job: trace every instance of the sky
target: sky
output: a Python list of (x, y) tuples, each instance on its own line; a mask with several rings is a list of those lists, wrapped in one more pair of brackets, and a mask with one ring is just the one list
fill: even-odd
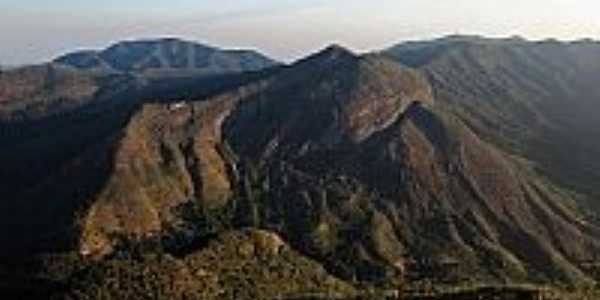
[(255, 49), (281, 61), (292, 61), (332, 43), (338, 43), (360, 52), (381, 49), (402, 41), (429, 39), (451, 34), (475, 34), (496, 37), (519, 35), (534, 40), (549, 38), (572, 40), (583, 38), (600, 39), (600, 1), (594, 0), (295, 0), (40, 0), (0, 0), (0, 65), (13, 65), (39, 63), (74, 50), (103, 48), (117, 41), (145, 38), (166, 37), (177, 37), (225, 48)]

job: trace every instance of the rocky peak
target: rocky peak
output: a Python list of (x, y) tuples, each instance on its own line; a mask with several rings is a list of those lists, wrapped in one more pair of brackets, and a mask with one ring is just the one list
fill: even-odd
[(350, 62), (359, 60), (360, 56), (348, 49), (336, 44), (333, 44), (300, 61), (296, 65), (301, 66), (307, 64), (321, 67), (330, 64), (337, 64)]
[(350, 57), (357, 57), (357, 55), (352, 51), (338, 44), (333, 44), (323, 49), (319, 54), (319, 55), (335, 59), (337, 58)]

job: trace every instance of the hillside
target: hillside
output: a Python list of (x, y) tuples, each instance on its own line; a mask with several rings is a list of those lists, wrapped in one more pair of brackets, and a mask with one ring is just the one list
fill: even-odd
[(47, 251), (49, 247), (62, 249), (67, 244), (71, 244), (76, 212), (84, 206), (97, 191), (109, 169), (113, 148), (113, 141), (118, 140), (119, 134), (131, 117), (143, 103), (171, 103), (190, 97), (201, 98), (270, 75), (270, 70), (238, 73), (146, 77), (139, 74), (127, 74), (111, 72), (104, 70), (84, 70), (53, 63), (7, 71), (0, 74), (0, 93), (2, 104), (0, 108), (0, 170), (0, 192), (3, 196), (0, 206), (6, 213), (2, 218), (2, 240), (6, 247), (0, 252), (1, 256), (18, 254), (26, 257), (29, 252)]
[[(589, 280), (576, 261), (590, 259), (598, 248), (598, 228), (582, 221), (571, 194), (545, 180), (525, 161), (485, 141), (456, 114), (434, 101), (430, 84), (416, 72), (378, 55), (358, 56), (342, 48), (334, 46), (284, 69), (272, 77), (214, 97), (175, 108), (163, 105), (146, 106), (136, 113), (122, 132), (112, 157), (111, 170), (101, 190), (91, 200), (91, 206), (83, 213), (80, 252), (99, 258), (113, 251), (121, 237), (139, 238), (165, 235), (181, 236), (191, 225), (193, 238), (232, 227), (249, 226), (271, 229), (288, 237), (292, 246), (324, 263), (328, 270), (341, 277), (365, 280), (391, 280), (405, 271), (404, 261), (421, 261), (419, 268), (438, 267), (445, 261), (460, 261), (462, 271), (487, 279), (558, 279), (576, 281)], [(579, 236), (576, 241), (567, 242), (568, 236)]]
[(598, 114), (600, 90), (595, 82), (600, 74), (600, 65), (596, 59), (600, 53), (600, 43), (588, 40), (567, 43), (552, 40), (532, 42), (517, 38), (500, 40), (457, 36), (432, 41), (401, 44), (384, 52), (404, 64), (423, 70), (432, 83), (438, 102), (446, 104), (463, 117), (475, 131), (511, 152), (523, 155), (536, 163), (536, 167), (556, 181), (579, 192), (595, 197), (600, 194), (596, 183), (600, 180), (599, 166), (597, 158), (600, 153), (600, 145), (597, 141), (600, 120)]
[[(207, 293), (250, 291), (252, 297), (278, 297), (276, 291), (302, 292), (318, 287), (315, 280), (324, 280), (336, 289), (351, 290), (348, 285), (330, 276), (364, 287), (396, 288), (410, 281), (457, 282), (560, 282), (578, 285), (592, 283), (598, 278), (583, 263), (596, 260), (600, 245), (600, 231), (593, 211), (598, 169), (596, 162), (597, 90), (592, 80), (599, 70), (593, 59), (600, 49), (596, 43), (531, 42), (519, 39), (496, 40), (457, 36), (431, 41), (406, 43), (379, 53), (358, 55), (336, 44), (289, 65), (251, 73), (185, 77), (149, 76), (155, 66), (140, 64), (137, 57), (144, 47), (126, 44), (133, 58), (114, 67), (101, 53), (82, 53), (103, 58), (89, 70), (66, 68), (71, 72), (109, 76), (115, 80), (100, 86), (113, 92), (117, 83), (131, 84), (125, 93), (73, 109), (76, 118), (60, 110), (56, 117), (5, 125), (4, 132), (21, 132), (2, 142), (12, 147), (0, 153), (0, 161), (8, 167), (2, 175), (10, 201), (3, 201), (4, 254), (10, 262), (18, 254), (78, 253), (80, 262), (96, 266), (80, 274), (58, 280), (70, 294), (79, 290), (81, 297), (103, 293), (126, 298), (113, 284), (126, 281), (135, 295), (148, 286), (172, 299), (190, 296), (180, 291)], [(279, 241), (290, 256), (267, 261), (243, 256), (259, 247), (246, 241), (257, 236)], [(43, 83), (18, 91), (18, 95), (48, 95)], [(37, 124), (51, 124), (35, 140), (15, 128), (42, 128)], [(85, 76), (74, 76), (88, 94), (97, 94), (93, 80)], [(57, 100), (75, 93), (57, 84)], [(197, 285), (215, 276), (222, 278), (203, 290)], [(199, 267), (210, 272), (200, 282), (196, 276)], [(145, 271), (159, 283), (133, 276)], [(294, 281), (281, 283), (276, 274), (288, 274)], [(56, 154), (35, 158), (39, 149)], [(5, 103), (26, 101), (10, 95)], [(274, 268), (257, 268), (257, 262), (266, 263)], [(170, 289), (163, 289), (163, 281), (175, 283)], [(74, 79), (66, 75), (65, 86)], [(30, 163), (38, 168), (21, 168)], [(237, 277), (246, 274), (253, 280)]]
[[(0, 74), (0, 111), (0, 120), (4, 122), (40, 118), (86, 105), (99, 97), (99, 94), (107, 91), (101, 91), (102, 83), (100, 74), (90, 73), (59, 65), (48, 64), (37, 66), (25, 67)], [(126, 84), (127, 78), (123, 77), (118, 79), (122, 84)]]
[[(345, 257), (342, 253), (349, 250), (347, 261), (355, 265), (362, 260), (371, 267), (381, 264), (392, 266), (403, 259), (428, 260), (459, 260), (467, 272), (505, 274), (518, 277), (556, 276), (579, 281), (584, 275), (573, 262), (593, 255), (597, 245), (597, 228), (581, 223), (577, 212), (569, 208), (573, 201), (568, 194), (534, 174), (528, 164), (484, 141), (451, 111), (432, 101), (431, 89), (425, 81), (410, 79), (410, 69), (398, 74), (402, 68), (382, 58), (341, 56), (331, 59), (326, 50), (320, 57), (340, 73), (328, 73), (327, 63), (319, 60), (320, 72), (303, 70), (313, 59), (304, 60), (291, 68), (306, 76), (302, 85), (309, 94), (286, 92), (287, 81), (292, 75), (284, 76), (286, 83), (265, 88), (257, 98), (257, 107), (249, 103), (240, 107), (229, 119), (231, 126), (228, 136), (233, 150), (266, 174), (257, 185), (269, 187), (260, 191), (266, 204), (256, 204), (267, 210), (263, 226), (283, 226), (300, 244), (324, 259)], [(329, 105), (337, 99), (345, 102), (341, 113)], [(353, 116), (365, 116), (357, 126), (345, 126), (345, 122), (356, 120)], [(403, 95), (398, 102), (386, 101), (387, 90), (392, 98)], [(580, 236), (577, 242), (566, 242), (568, 236)], [(365, 107), (359, 105), (363, 99), (369, 99)], [(368, 132), (357, 138), (354, 132)], [(373, 124), (382, 126), (373, 131)], [(368, 240), (355, 239), (364, 235)], [(506, 270), (493, 271), (500, 266)], [(378, 104), (386, 105), (380, 111)]]

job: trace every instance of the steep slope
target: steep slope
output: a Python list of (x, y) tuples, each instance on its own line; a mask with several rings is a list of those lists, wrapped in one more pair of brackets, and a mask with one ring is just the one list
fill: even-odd
[(574, 282), (584, 282), (590, 279), (579, 267), (580, 261), (594, 258), (594, 253), (599, 250), (599, 229), (586, 222), (573, 206), (573, 196), (540, 177), (527, 161), (484, 140), (481, 133), (467, 126), (462, 115), (446, 105), (434, 103), (431, 85), (417, 72), (378, 55), (358, 56), (338, 46), (334, 46), (282, 70), (270, 77), (205, 100), (177, 105), (147, 105), (132, 118), (120, 137), (111, 162), (112, 170), (103, 188), (90, 201), (90, 206), (81, 217), (80, 254), (100, 258), (114, 251), (122, 239), (139, 239), (157, 238), (174, 250), (191, 247), (196, 239), (233, 227), (261, 227), (280, 233), (293, 247), (325, 264), (328, 270), (344, 278), (399, 284), (408, 270), (426, 277), (445, 273), (449, 262), (458, 261), (460, 274), (471, 274), (473, 278), (510, 280), (557, 279)]
[(179, 39), (166, 39), (127, 41), (118, 43), (100, 51), (82, 51), (64, 55), (54, 61), (82, 69), (91, 69), (112, 70), (122, 72), (134, 72), (149, 75), (172, 75), (181, 76), (186, 74), (209, 75), (254, 71), (274, 66), (276, 62), (257, 52), (242, 50), (223, 50)]
[(4, 122), (27, 118), (31, 119), (44, 117), (59, 112), (82, 106), (93, 100), (101, 88), (100, 76), (98, 74), (83, 72), (76, 69), (58, 65), (48, 64), (28, 67), (0, 73), (0, 120)]
[[(33, 202), (36, 196), (25, 196), (45, 182), (53, 181), (52, 177), (60, 178), (59, 174), (68, 161), (78, 157), (89, 148), (121, 130), (141, 102), (171, 102), (192, 97), (200, 98), (267, 75), (268, 71), (257, 71), (274, 64), (268, 59), (253, 52), (220, 50), (174, 39), (119, 43), (97, 55), (119, 66), (106, 68), (88, 68), (78, 64), (77, 56), (84, 60), (90, 52), (77, 54), (63, 63), (52, 63), (9, 70), (0, 72), (0, 161), (4, 167), (0, 171), (0, 180), (6, 184), (0, 185), (0, 192), (7, 199), (0, 204), (9, 212), (17, 203)], [(152, 58), (164, 57), (170, 62), (164, 68), (175, 72), (176, 76), (166, 71), (144, 75), (119, 68), (127, 69)], [(196, 53), (208, 63), (193, 66), (194, 72), (187, 73), (174, 64), (188, 61), (190, 53)], [(248, 73), (237, 72), (256, 71)]]
[[(416, 106), (406, 113), (406, 118), (395, 128), (368, 142), (365, 149), (355, 160), (364, 166), (358, 172), (365, 180), (378, 188), (391, 203), (384, 203), (387, 212), (414, 252), (427, 253), (433, 257), (450, 257), (467, 268), (486, 269), (493, 274), (502, 276), (537, 276), (536, 271), (548, 276), (577, 281), (583, 279), (583, 273), (576, 268), (580, 259), (592, 259), (599, 246), (597, 228), (585, 224), (576, 213), (568, 208), (569, 200), (568, 195), (535, 175), (526, 164), (507, 155), (493, 146), (484, 142), (459, 120), (443, 111), (437, 110), (432, 111)], [(569, 240), (576, 235), (576, 241)]]
[[(597, 248), (597, 228), (582, 222), (577, 212), (568, 207), (574, 202), (568, 194), (537, 176), (528, 164), (485, 142), (449, 110), (432, 103), (429, 86), (422, 80), (385, 59), (371, 56), (360, 58), (334, 48), (294, 65), (280, 83), (275, 80), (252, 101), (245, 102), (229, 117), (227, 135), (233, 150), (248, 161), (247, 172), (260, 174), (245, 206), (251, 213), (250, 223), (272, 226), (289, 233), (293, 244), (320, 258), (338, 272), (367, 277), (389, 276), (389, 267), (403, 265), (404, 259), (412, 258), (422, 262), (438, 264), (446, 260), (459, 261), (464, 272), (492, 277), (549, 277), (575, 281), (587, 278), (577, 267), (580, 259), (591, 259)], [(365, 116), (357, 127), (346, 125), (357, 116)], [(347, 111), (337, 112), (336, 98)], [(574, 242), (566, 240), (573, 235), (579, 238)], [(311, 69), (312, 61), (322, 68)], [(366, 100), (368, 105), (361, 107), (361, 100)]]
[[(581, 189), (594, 187), (558, 176), (556, 164), (567, 164), (570, 174), (593, 173), (552, 149), (572, 140), (563, 130), (583, 130), (595, 122), (593, 113), (583, 111), (595, 107), (592, 77), (596, 68), (570, 56), (581, 51), (580, 45), (544, 43), (534, 46), (521, 40), (497, 41), (456, 37), (445, 40), (404, 45), (383, 56), (376, 54), (361, 56), (335, 45), (291, 65), (205, 89), (200, 87), (182, 101), (178, 88), (144, 85), (130, 101), (128, 106), (85, 106), (85, 128), (70, 119), (52, 128), (55, 137), (78, 141), (77, 145), (24, 140), (16, 144), (32, 153), (41, 145), (52, 145), (49, 149), (67, 156), (52, 160), (53, 169), (17, 188), (7, 187), (11, 201), (3, 201), (3, 251), (27, 255), (28, 251), (76, 250), (86, 263), (100, 266), (72, 277), (68, 285), (85, 296), (108, 291), (118, 297), (123, 296), (113, 283), (113, 272), (123, 273), (117, 282), (130, 280), (133, 291), (149, 284), (152, 291), (164, 291), (169, 298), (186, 297), (182, 290), (205, 292), (219, 298), (218, 290), (252, 290), (252, 297), (276, 296), (277, 286), (289, 284), (283, 290), (292, 293), (314, 288), (312, 280), (325, 280), (339, 287), (315, 262), (304, 264), (296, 253), (273, 260), (256, 259), (253, 255), (266, 245), (289, 243), (290, 247), (318, 262), (329, 272), (341, 278), (395, 287), (408, 279), (457, 280), (467, 275), (470, 279), (512, 281), (557, 280), (580, 283), (591, 281), (580, 262), (594, 260), (600, 248), (600, 229), (579, 211), (577, 195), (544, 178), (549, 174)], [(124, 262), (118, 260), (149, 244), (157, 246), (152, 252), (166, 252), (166, 256)], [(566, 147), (590, 155), (594, 144), (587, 140)], [(276, 234), (251, 231), (219, 235), (231, 229), (260, 228)], [(159, 95), (168, 99), (145, 104), (142, 95)], [(158, 283), (134, 276), (145, 269)], [(163, 281), (176, 282), (174, 289), (163, 289)], [(274, 266), (278, 271), (258, 267), (258, 261)], [(593, 57), (595, 47), (585, 43), (588, 57)], [(197, 281), (210, 284), (210, 288), (198, 290)], [(278, 280), (288, 275), (295, 279), (290, 284)], [(236, 277), (241, 274), (252, 274), (254, 281)], [(83, 139), (96, 124), (100, 130)], [(592, 138), (593, 128), (580, 134)], [(539, 152), (544, 142), (553, 148)], [(587, 87), (589, 101), (581, 100)], [(19, 165), (3, 159), (14, 170)], [(14, 148), (4, 154), (22, 154)], [(39, 173), (25, 171), (28, 179)], [(580, 111), (582, 120), (571, 120)], [(194, 80), (178, 84), (194, 86)], [(262, 271), (268, 280), (258, 280)], [(307, 276), (295, 273), (300, 267)], [(561, 70), (558, 76), (547, 72)]]
[(595, 82), (600, 74), (600, 65), (597, 58), (600, 53), (600, 43), (586, 40), (569, 43), (554, 41), (531, 42), (517, 38), (500, 40), (458, 36), (431, 41), (401, 44), (385, 52), (402, 63), (421, 69), (431, 81), (438, 101), (451, 107), (460, 114), (470, 126), (487, 138), (513, 152), (519, 153), (533, 160), (542, 171), (556, 181), (580, 192), (594, 197), (599, 194), (597, 183), (600, 177), (597, 157), (600, 153), (600, 146), (597, 141), (600, 119), (596, 113), (599, 107), (600, 90)]
[[(242, 154), (257, 157), (281, 154), (289, 154), (293, 155), (312, 150), (332, 148), (340, 145), (358, 143), (393, 123), (412, 102), (419, 101), (428, 104), (433, 104), (429, 87), (421, 76), (412, 70), (404, 68), (385, 58), (372, 56), (360, 57), (338, 46), (332, 46), (295, 64), (277, 76), (251, 100), (244, 103), (235, 113), (228, 123), (228, 139)], [(248, 135), (253, 137), (253, 143), (246, 143)]]
[[(184, 212), (190, 208), (216, 210), (224, 207), (233, 195), (234, 157), (223, 143), (221, 137), (221, 124), (233, 106), (248, 94), (255, 93), (256, 88), (252, 86), (233, 90), (208, 101), (164, 105), (154, 104), (145, 105), (132, 117), (120, 136), (112, 157), (112, 170), (102, 190), (92, 199), (90, 208), (85, 214), (82, 221), (81, 252), (85, 255), (101, 256), (110, 252), (118, 236), (142, 238), (162, 234), (168, 231), (177, 231), (183, 224), (185, 220)], [(195, 215), (188, 210), (188, 215)]]
[(0, 74), (0, 95), (2, 103), (0, 107), (0, 161), (3, 166), (0, 171), (0, 178), (3, 183), (0, 187), (0, 192), (5, 198), (0, 205), (9, 204), (18, 195), (38, 184), (45, 179), (48, 174), (61, 168), (66, 161), (80, 155), (82, 150), (122, 124), (127, 115), (135, 106), (145, 83), (137, 78), (125, 75), (114, 75), (95, 72), (87, 72), (60, 65), (48, 64), (21, 68)]
[(0, 84), (3, 104), (0, 109), (3, 113), (0, 123), (0, 191), (2, 195), (0, 225), (1, 231), (0, 240), (5, 246), (0, 252), (0, 256), (19, 256), (28, 257), (30, 253), (64, 248), (78, 239), (73, 222), (78, 219), (75, 215), (96, 198), (113, 170), (112, 160), (123, 132), (131, 117), (143, 103), (171, 103), (192, 97), (202, 98), (264, 77), (278, 70), (213, 76), (194, 76), (146, 79), (136, 75), (118, 74), (94, 70), (86, 71), (56, 64), (49, 64), (10, 71), (0, 74)]
[[(121, 237), (142, 238), (180, 232), (190, 225), (190, 215), (182, 214), (181, 207), (197, 207), (192, 215), (192, 224), (201, 232), (207, 232), (206, 228), (197, 228), (199, 223), (214, 227), (217, 219), (225, 217), (224, 224), (244, 226), (244, 218), (232, 219), (235, 215), (248, 213), (244, 206), (251, 179), (244, 164), (239, 164), (239, 159), (259, 162), (251, 150), (269, 146), (275, 138), (264, 132), (265, 142), (261, 144), (243, 145), (243, 141), (261, 141), (242, 137), (257, 136), (262, 126), (273, 128), (275, 124), (261, 123), (261, 119), (254, 119), (252, 107), (256, 101), (267, 100), (274, 111), (266, 114), (276, 113), (282, 119), (276, 123), (291, 121), (285, 125), (289, 130), (281, 140), (288, 145), (278, 152), (287, 157), (288, 151), (299, 152), (314, 151), (362, 141), (395, 122), (407, 107), (415, 101), (432, 102), (428, 86), (419, 75), (388, 60), (376, 57), (359, 57), (339, 47), (333, 47), (278, 73), (273, 77), (201, 102), (193, 102), (178, 106), (158, 105), (146, 106), (132, 118), (121, 136), (113, 157), (112, 170), (105, 186), (90, 202), (92, 206), (83, 214), (80, 247), (81, 254), (97, 257), (110, 253)], [(290, 109), (287, 103), (277, 103), (275, 95), (288, 94), (289, 89), (299, 87), (312, 92), (311, 103), (298, 103), (303, 110)], [(312, 129), (278, 112), (295, 114), (294, 118), (318, 118), (325, 123), (311, 123), (318, 126)], [(348, 93), (332, 99), (331, 80), (338, 81), (341, 89), (349, 88)], [(305, 102), (307, 94), (299, 93), (297, 97), (291, 97), (290, 101)], [(395, 253), (387, 259), (389, 263), (397, 263), (399, 253)], [(318, 72), (323, 75), (316, 83), (313, 78)], [(244, 120), (250, 120), (255, 126), (247, 126)], [(224, 211), (225, 215), (218, 218), (219, 211)], [(322, 68), (324, 63), (329, 63), (331, 67)], [(224, 125), (225, 120), (231, 120), (230, 125)], [(239, 132), (245, 129), (253, 132)]]

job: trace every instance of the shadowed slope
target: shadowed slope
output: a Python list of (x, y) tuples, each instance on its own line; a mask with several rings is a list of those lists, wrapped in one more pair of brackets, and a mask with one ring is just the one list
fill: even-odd
[(62, 298), (65, 294), (71, 299), (104, 299), (108, 297), (119, 299), (138, 299), (142, 295), (149, 295), (153, 298), (184, 299), (271, 299), (300, 296), (308, 292), (317, 293), (325, 293), (336, 297), (353, 295), (355, 291), (352, 286), (330, 275), (316, 262), (301, 255), (292, 249), (277, 234), (258, 230), (243, 230), (222, 233), (203, 248), (183, 257), (174, 257), (170, 255), (145, 252), (132, 256), (115, 257), (98, 263), (78, 267), (82, 270), (75, 272), (67, 284), (68, 290), (63, 294), (56, 295)]
[(521, 39), (447, 38), (426, 42), (402, 44), (385, 51), (388, 55), (403, 63), (421, 69), (431, 81), (438, 101), (451, 107), (475, 130), (487, 139), (509, 151), (521, 154), (533, 160), (542, 171), (556, 181), (579, 192), (594, 196), (598, 195), (597, 183), (600, 179), (598, 160), (600, 149), (597, 139), (600, 122), (597, 112), (599, 108), (600, 90), (595, 82), (600, 74), (600, 65), (597, 58), (600, 54), (600, 44), (592, 41), (565, 43), (555, 41), (529, 42)]

